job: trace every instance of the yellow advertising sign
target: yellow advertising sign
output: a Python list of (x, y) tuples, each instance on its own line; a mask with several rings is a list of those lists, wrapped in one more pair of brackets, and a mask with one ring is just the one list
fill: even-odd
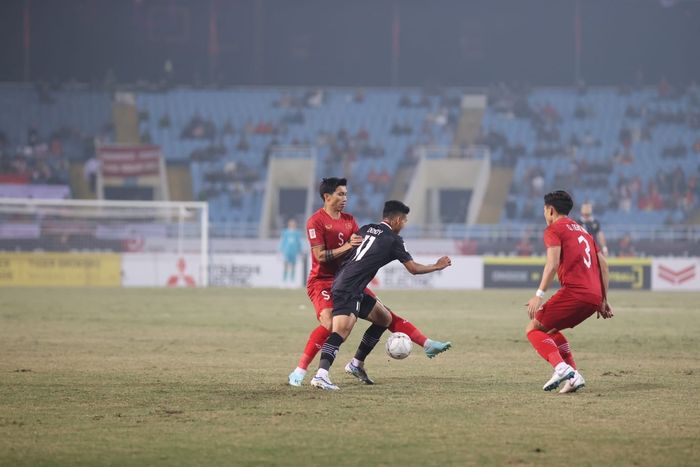
[(109, 253), (0, 253), (0, 286), (121, 286), (121, 260), (119, 254)]

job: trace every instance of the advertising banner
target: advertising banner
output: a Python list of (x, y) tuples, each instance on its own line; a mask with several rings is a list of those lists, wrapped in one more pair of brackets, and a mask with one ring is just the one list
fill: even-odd
[(23, 198), (46, 199), (65, 199), (70, 198), (70, 187), (66, 185), (51, 185), (29, 184), (0, 184), (0, 198)]
[(209, 286), (234, 287), (302, 287), (306, 280), (306, 275), (303, 271), (303, 262), (300, 257), (296, 264), (294, 274), (288, 274), (285, 281), (284, 272), (284, 263), (281, 255), (269, 254), (221, 254), (211, 256), (209, 272)]
[[(377, 275), (370, 285), (371, 288), (384, 289), (483, 289), (483, 277), (482, 273), (483, 263), (481, 257), (471, 256), (452, 256), (452, 266), (440, 271), (428, 274), (418, 275), (411, 275), (402, 264), (397, 261), (393, 262), (379, 270)], [(413, 258), (418, 262), (424, 264), (431, 264), (438, 260), (437, 256), (421, 256)]]
[(122, 285), (127, 286), (152, 287), (192, 287), (201, 286), (200, 255), (187, 255), (148, 253), (124, 253), (122, 257)]
[(121, 261), (119, 254), (103, 253), (98, 254), (84, 253), (0, 253), (0, 286), (121, 286)]
[[(540, 282), (545, 261), (545, 257), (484, 257), (484, 288), (537, 288)], [(651, 260), (640, 258), (612, 258), (608, 260), (610, 275), (610, 289), (620, 289), (647, 290), (651, 288)], [(552, 287), (560, 287), (556, 277)]]
[(653, 260), (652, 283), (652, 289), (662, 291), (696, 291), (700, 290), (700, 259), (696, 258), (677, 259), (675, 258), (656, 258)]
[[(215, 254), (209, 258), (209, 286), (218, 287), (302, 287), (307, 277), (303, 272), (303, 262), (301, 258), (297, 263), (294, 275), (289, 274), (285, 281), (284, 266), (281, 256), (273, 254)], [(190, 287), (201, 286), (201, 259), (199, 255), (187, 254), (180, 256), (168, 253), (126, 253), (122, 255), (123, 286), (164, 287)]]
[(159, 175), (160, 167), (161, 151), (159, 146), (143, 145), (124, 146), (120, 145), (104, 145), (97, 148), (102, 175), (106, 178), (114, 177), (118, 178), (131, 177), (155, 176)]

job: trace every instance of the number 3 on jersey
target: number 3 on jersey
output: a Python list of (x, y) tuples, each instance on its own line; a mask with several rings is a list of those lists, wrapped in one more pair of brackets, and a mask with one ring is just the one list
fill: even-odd
[(354, 258), (355, 261), (359, 261), (364, 256), (376, 239), (375, 236), (366, 235), (363, 240), (363, 241), (356, 251)]
[(584, 263), (590, 270), (592, 263), (592, 261), (590, 253), (590, 247), (589, 243), (583, 235), (582, 235), (578, 237), (578, 244), (585, 243), (585, 249), (586, 257), (582, 259)]

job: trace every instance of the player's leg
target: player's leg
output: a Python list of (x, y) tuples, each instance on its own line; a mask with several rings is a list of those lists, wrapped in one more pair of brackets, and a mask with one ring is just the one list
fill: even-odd
[[(568, 393), (575, 392), (585, 387), (586, 383), (583, 375), (579, 372), (575, 363), (571, 349), (567, 339), (560, 331), (550, 333), (558, 347), (564, 361), (572, 367), (575, 371), (574, 376), (566, 380), (563, 386), (559, 393)], [(557, 329), (573, 328), (592, 315), (597, 310), (597, 306), (573, 299), (568, 308), (573, 311), (560, 318), (557, 324)]]
[(530, 322), (526, 331), (528, 339), (541, 356), (554, 367), (554, 373), (543, 389), (549, 391), (557, 388), (561, 382), (573, 379), (579, 384), (584, 385), (583, 378), (577, 371), (567, 340), (558, 330), (574, 327), (594, 313), (593, 306), (582, 303), (574, 296), (564, 290), (560, 290), (537, 312), (534, 319)]
[(541, 324), (537, 319), (533, 319), (528, 325), (526, 329), (526, 335), (531, 344), (541, 357), (550, 363), (554, 369), (552, 377), (547, 381), (543, 387), (544, 391), (550, 391), (559, 387), (562, 382), (574, 376), (575, 370), (563, 361), (557, 345), (548, 333), (551, 330)]
[(566, 338), (559, 330), (555, 332), (550, 332), (550, 335), (559, 349), (559, 352), (564, 362), (568, 364), (575, 369), (577, 368), (574, 359), (569, 342)]
[(297, 366), (289, 375), (288, 379), (291, 386), (300, 386), (303, 382), (305, 376), (309, 365), (321, 348), (330, 334), (332, 322), (332, 313), (333, 303), (330, 290), (331, 283), (308, 286), (307, 292), (314, 306), (319, 324), (310, 334)]
[(367, 356), (373, 349), (379, 341), (382, 335), (390, 323), (392, 318), (388, 310), (372, 295), (365, 295), (361, 303), (359, 317), (367, 320), (372, 323), (365, 332), (353, 359), (345, 366), (345, 372), (354, 376), (364, 383), (369, 385), (374, 384), (373, 380), (368, 376), (364, 367), (364, 363)]
[[(338, 386), (332, 383), (329, 376), (329, 371), (334, 362), (340, 347), (349, 335), (357, 319), (357, 317), (348, 305), (350, 301), (339, 304), (336, 301), (336, 307), (333, 312), (332, 328), (333, 332), (329, 335), (322, 347), (319, 367), (314, 377), (311, 381), (311, 385), (321, 389), (330, 390), (338, 390)], [(354, 301), (359, 305), (359, 300)]]
[(293, 285), (295, 278), (296, 260), (296, 256), (288, 254), (285, 259), (285, 280), (289, 279), (289, 280)]
[(407, 320), (396, 314), (390, 309), (387, 306), (387, 309), (391, 315), (392, 321), (388, 328), (392, 333), (397, 332), (401, 332), (408, 335), (411, 340), (422, 347), (423, 347), (425, 353), (428, 358), (433, 358), (439, 354), (451, 348), (451, 341), (443, 342), (427, 338), (417, 327)]
[[(396, 314), (388, 307), (384, 305), (391, 315), (392, 320), (388, 328), (391, 333), (400, 332), (408, 335), (411, 340), (423, 348), (425, 353), (428, 358), (432, 358), (441, 353), (451, 348), (451, 342), (443, 342), (427, 338), (420, 329), (416, 327), (413, 323)], [(376, 295), (369, 289), (365, 289), (364, 294), (376, 297)]]

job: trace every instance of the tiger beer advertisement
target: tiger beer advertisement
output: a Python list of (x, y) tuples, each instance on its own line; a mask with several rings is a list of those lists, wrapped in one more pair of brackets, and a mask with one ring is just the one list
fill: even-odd
[(120, 255), (111, 253), (94, 254), (90, 253), (0, 253), (0, 285), (5, 286), (121, 286), (121, 260)]
[[(540, 283), (545, 262), (545, 257), (484, 257), (484, 288), (537, 288)], [(652, 260), (643, 258), (608, 258), (610, 289), (620, 289), (647, 290), (651, 288), (651, 270)], [(559, 281), (555, 278), (552, 288), (559, 288)]]

